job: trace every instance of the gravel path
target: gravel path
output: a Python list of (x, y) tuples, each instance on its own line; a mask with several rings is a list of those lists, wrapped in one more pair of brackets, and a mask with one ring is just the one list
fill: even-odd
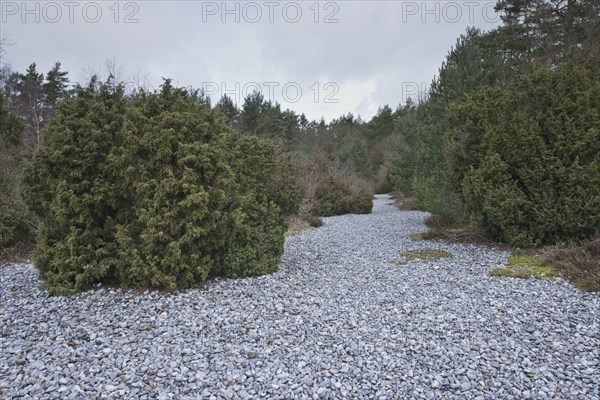
[[(283, 268), (273, 275), (243, 280), (211, 281), (207, 289), (168, 294), (97, 290), (69, 298), (49, 297), (39, 289), (35, 270), (30, 264), (10, 265), (0, 269), (0, 398), (227, 398), (376, 398), (593, 399), (600, 399), (600, 295), (580, 292), (564, 282), (537, 281), (487, 277), (488, 270), (506, 262), (506, 253), (475, 246), (414, 241), (408, 235), (424, 230), (425, 212), (401, 212), (389, 205), (387, 196), (378, 196), (372, 215), (327, 218), (324, 227), (287, 239)], [(455, 256), (434, 262), (412, 262), (400, 267), (389, 261), (402, 260), (401, 252), (423, 248), (444, 249)]]

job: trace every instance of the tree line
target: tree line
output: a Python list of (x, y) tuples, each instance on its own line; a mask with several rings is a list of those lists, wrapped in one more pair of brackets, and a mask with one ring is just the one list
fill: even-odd
[(596, 183), (600, 174), (600, 121), (599, 108), (600, 44), (600, 2), (593, 0), (505, 0), (497, 2), (496, 11), (501, 12), (503, 25), (489, 32), (470, 29), (459, 38), (439, 70), (426, 99), (408, 110), (395, 122), (405, 142), (388, 168), (388, 180), (392, 188), (414, 196), (417, 207), (434, 213), (451, 224), (473, 225), (492, 238), (512, 245), (525, 247), (572, 242), (593, 236), (600, 229), (600, 194)]

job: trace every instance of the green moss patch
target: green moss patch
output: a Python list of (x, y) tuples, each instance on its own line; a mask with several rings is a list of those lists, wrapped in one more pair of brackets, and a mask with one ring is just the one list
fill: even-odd
[(556, 277), (561, 276), (558, 270), (550, 266), (544, 265), (540, 255), (515, 255), (508, 258), (509, 263), (508, 267), (496, 268), (490, 272), (490, 276), (510, 277), (526, 279), (534, 278), (539, 279), (546, 278), (551, 280)]
[(389, 261), (398, 266), (403, 266), (410, 262), (419, 260), (424, 261), (433, 262), (445, 258), (452, 258), (454, 257), (452, 253), (443, 250), (433, 249), (419, 249), (417, 250), (413, 250), (401, 253), (400, 256), (404, 258), (404, 261), (394, 260)]

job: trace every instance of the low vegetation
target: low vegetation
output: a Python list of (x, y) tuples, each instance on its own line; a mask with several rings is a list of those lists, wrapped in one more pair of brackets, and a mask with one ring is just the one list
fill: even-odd
[(321, 182), (317, 188), (315, 193), (314, 206), (312, 210), (313, 214), (326, 217), (331, 216), (347, 214), (368, 214), (372, 211), (373, 201), (373, 196), (368, 190), (361, 190), (355, 193), (349, 184), (330, 178)]
[(522, 254), (520, 255), (514, 255), (508, 258), (508, 266), (494, 269), (490, 272), (490, 276), (503, 277), (509, 277), (525, 279), (533, 278), (538, 279), (546, 278), (548, 279), (552, 279), (560, 275), (559, 271), (543, 262), (540, 254)]
[(414, 261), (418, 261), (433, 262), (437, 261), (441, 259), (450, 259), (454, 257), (453, 254), (447, 251), (438, 249), (420, 249), (416, 250), (413, 250), (401, 253), (400, 255), (405, 261), (394, 260), (391, 262), (399, 266), (402, 266)]
[(448, 149), (450, 157), (452, 179), (457, 182), (471, 220), (491, 238), (519, 247), (536, 247), (580, 240), (594, 235), (600, 225), (600, 134), (600, 81), (592, 70), (578, 62), (566, 62), (554, 68), (541, 68), (508, 87), (500, 86), (478, 90), (450, 107), (448, 113), (450, 128)]
[(32, 241), (23, 241), (15, 243), (11, 246), (5, 247), (0, 247), (0, 266), (5, 264), (12, 263), (24, 262), (30, 260), (32, 252), (35, 247), (35, 243)]
[(567, 279), (580, 289), (588, 291), (600, 291), (600, 237), (598, 236), (593, 239), (571, 247), (561, 247), (559, 246), (545, 249), (542, 261), (544, 265), (549, 265), (560, 272), (562, 276)]
[(493, 269), (490, 273), (491, 276), (511, 277), (527, 279), (532, 278), (539, 279), (544, 278), (551, 279), (559, 277), (569, 280), (575, 286), (586, 291), (600, 291), (600, 236), (592, 240), (586, 241), (579, 245), (570, 247), (562, 246), (546, 247), (533, 250), (515, 250), (514, 255), (509, 258), (507, 266)]
[(142, 94), (133, 101), (125, 98), (122, 89), (93, 83), (77, 89), (78, 94), (60, 104), (60, 116), (49, 124), (39, 149), (24, 169), (23, 198), (40, 220), (40, 233), (34, 259), (51, 294), (67, 294), (87, 289), (99, 282), (110, 282), (129, 288), (173, 289), (203, 286), (207, 279), (214, 276), (239, 277), (268, 273), (278, 269), (283, 249), (285, 227), (283, 214), (297, 212), (300, 200), (299, 188), (277, 179), (279, 171), (286, 169), (277, 161), (273, 144), (255, 137), (236, 137), (217, 113), (186, 90), (174, 88), (167, 80), (159, 92)]
[(402, 193), (398, 192), (393, 192), (389, 194), (393, 202), (393, 205), (399, 209), (405, 211), (409, 211), (418, 210), (415, 204), (414, 197), (407, 196)]
[(305, 231), (315, 228), (321, 227), (323, 225), (323, 221), (321, 217), (310, 215), (293, 215), (286, 218), (287, 227), (286, 236), (293, 236)]
[(482, 245), (497, 247), (507, 248), (507, 246), (488, 237), (475, 226), (464, 221), (458, 222), (455, 220), (449, 220), (439, 215), (434, 214), (428, 217), (425, 222), (429, 230), (409, 235), (412, 240), (436, 240), (454, 243), (474, 243)]
[(23, 128), (18, 118), (8, 112), (5, 107), (2, 93), (0, 93), (0, 259), (9, 259), (11, 254), (19, 254), (26, 246), (22, 246), (33, 241), (36, 224), (35, 218), (28, 210), (19, 193), (22, 178), (20, 170), (20, 162), (31, 154), (31, 150), (23, 146)]

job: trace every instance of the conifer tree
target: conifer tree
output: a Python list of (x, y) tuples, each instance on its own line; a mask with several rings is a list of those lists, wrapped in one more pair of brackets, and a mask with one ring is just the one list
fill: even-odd
[(257, 138), (239, 138), (227, 127), (221, 114), (192, 92), (173, 87), (167, 79), (158, 93), (140, 92), (135, 99), (125, 99), (123, 87), (99, 83), (93, 80), (87, 88), (80, 87), (59, 106), (59, 115), (49, 125), (39, 150), (25, 168), (24, 197), (30, 207), (41, 219), (41, 233), (35, 255), (35, 263), (52, 293), (61, 294), (84, 290), (99, 282), (114, 282), (124, 287), (173, 289), (203, 286), (209, 276), (245, 276), (270, 272), (277, 269), (283, 249), (283, 213), (297, 210), (300, 199), (290, 191), (294, 186), (277, 180), (277, 174), (281, 169), (272, 146)]
[(475, 221), (494, 238), (519, 246), (536, 246), (583, 239), (597, 233), (600, 228), (600, 106), (600, 82), (591, 69), (579, 63), (572, 62), (559, 65), (555, 70), (544, 67), (511, 86), (481, 89), (450, 108), (449, 152), (454, 181), (460, 185), (464, 199)]

